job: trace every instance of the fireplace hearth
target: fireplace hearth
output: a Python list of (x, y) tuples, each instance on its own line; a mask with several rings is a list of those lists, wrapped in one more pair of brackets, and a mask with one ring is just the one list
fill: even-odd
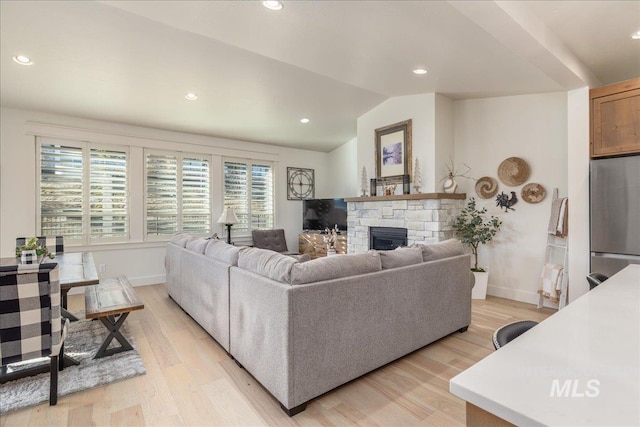
[(384, 250), (392, 250), (402, 246), (407, 246), (407, 228), (393, 227), (369, 227), (369, 249)]

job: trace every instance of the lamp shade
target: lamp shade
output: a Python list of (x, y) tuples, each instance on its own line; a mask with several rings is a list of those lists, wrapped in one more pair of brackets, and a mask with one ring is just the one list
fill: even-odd
[(224, 208), (224, 209), (220, 217), (218, 218), (217, 223), (228, 224), (234, 224), (239, 222), (239, 221), (233, 209), (234, 208)]

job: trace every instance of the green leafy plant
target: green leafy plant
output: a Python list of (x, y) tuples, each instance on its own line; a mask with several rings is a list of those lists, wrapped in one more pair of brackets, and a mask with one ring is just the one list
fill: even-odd
[(478, 267), (478, 248), (480, 244), (485, 244), (492, 240), (501, 226), (502, 222), (496, 217), (492, 216), (485, 220), (486, 208), (477, 209), (475, 199), (471, 198), (465, 207), (456, 218), (453, 227), (462, 243), (470, 246), (475, 259), (473, 271), (484, 272), (485, 270)]
[(28, 240), (25, 245), (21, 245), (16, 247), (16, 257), (21, 257), (22, 251), (29, 250), (35, 250), (38, 257), (42, 257), (47, 256), (53, 259), (55, 255), (50, 253), (46, 246), (41, 246), (38, 241), (35, 237)]

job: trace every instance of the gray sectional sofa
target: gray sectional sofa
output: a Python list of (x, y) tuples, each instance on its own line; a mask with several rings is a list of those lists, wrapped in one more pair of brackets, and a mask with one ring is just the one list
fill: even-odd
[(271, 251), (254, 248), (241, 249), (217, 240), (177, 236), (168, 245), (166, 261), (168, 294), (189, 314), (279, 401), (289, 416), (304, 410), (307, 401), (456, 331), (465, 331), (471, 320), (471, 289), (473, 285), (469, 255), (465, 255), (459, 241), (448, 241), (420, 247), (327, 257), (305, 262)]

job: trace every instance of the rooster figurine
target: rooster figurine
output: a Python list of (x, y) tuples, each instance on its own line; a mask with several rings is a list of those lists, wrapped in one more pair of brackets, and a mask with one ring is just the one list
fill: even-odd
[(516, 204), (518, 201), (516, 194), (513, 190), (510, 197), (502, 191), (496, 198), (496, 206), (498, 206), (505, 209), (505, 212), (508, 212), (508, 209), (515, 210), (512, 206)]

